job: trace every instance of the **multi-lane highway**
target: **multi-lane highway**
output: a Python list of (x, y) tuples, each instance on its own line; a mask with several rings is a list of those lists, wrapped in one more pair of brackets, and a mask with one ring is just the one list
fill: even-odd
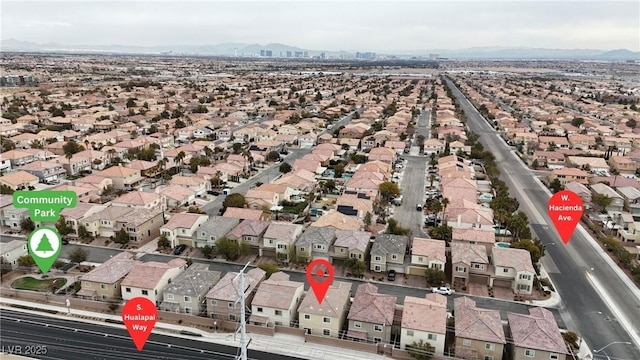
[[(183, 360), (210, 359), (224, 360), (235, 359), (238, 352), (237, 347), (152, 333), (142, 352), (138, 352), (123, 325), (121, 328), (75, 321), (2, 309), (0, 313), (0, 353), (21, 355), (44, 360), (126, 360), (163, 359), (172, 360), (179, 359)], [(251, 350), (249, 347), (248, 357), (252, 359), (269, 360), (300, 360), (297, 358)]]
[(603, 250), (593, 245), (584, 229), (579, 226), (568, 245), (564, 245), (555, 231), (546, 211), (547, 203), (550, 197), (544, 187), (488, 124), (454, 84), (447, 79), (448, 83), (466, 115), (469, 128), (480, 135), (480, 140), (484, 147), (495, 155), (503, 179), (509, 187), (512, 196), (516, 197), (523, 211), (528, 215), (532, 229), (537, 237), (546, 245), (546, 255), (543, 259), (543, 264), (558, 289), (563, 301), (560, 310), (569, 327), (582, 334), (591, 349), (598, 350), (606, 347), (606, 349), (593, 355), (597, 359), (624, 359), (629, 360), (640, 359), (640, 349), (638, 329), (640, 322), (640, 299), (637, 288), (631, 287), (603, 258)]

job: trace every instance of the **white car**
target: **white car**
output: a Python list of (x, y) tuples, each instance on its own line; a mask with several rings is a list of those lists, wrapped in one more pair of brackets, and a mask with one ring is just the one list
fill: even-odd
[(434, 287), (431, 289), (432, 293), (436, 293), (444, 295), (451, 295), (454, 291), (447, 287), (443, 287)]

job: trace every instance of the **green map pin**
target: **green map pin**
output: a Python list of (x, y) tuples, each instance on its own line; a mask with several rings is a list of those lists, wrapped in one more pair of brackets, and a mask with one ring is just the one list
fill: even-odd
[(37, 229), (30, 234), (27, 243), (29, 252), (42, 273), (47, 273), (57, 259), (60, 253), (62, 245), (61, 237), (55, 228), (46, 226)]

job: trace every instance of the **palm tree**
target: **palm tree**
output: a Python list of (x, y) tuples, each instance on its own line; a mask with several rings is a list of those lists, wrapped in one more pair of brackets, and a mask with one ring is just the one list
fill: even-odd
[(212, 179), (215, 184), (216, 189), (219, 189), (221, 185), (221, 178), (223, 174), (220, 170), (217, 170), (214, 177)]
[(176, 165), (181, 169), (182, 164), (184, 159), (186, 156), (186, 155), (184, 151), (180, 151), (176, 156), (174, 160), (175, 160)]
[(432, 174), (429, 176), (430, 186), (431, 187), (433, 187), (433, 183), (435, 180), (435, 176), (436, 175)]
[(161, 175), (161, 182), (163, 185), (164, 181), (164, 172), (166, 168), (166, 164), (167, 164), (168, 160), (167, 158), (163, 158), (159, 160), (158, 161), (157, 166), (159, 171)]
[(247, 164), (253, 161), (250, 151), (246, 150), (242, 152), (242, 155), (245, 159), (244, 168), (245, 175), (248, 171), (247, 168)]
[(446, 222), (445, 215), (447, 206), (450, 202), (448, 198), (443, 198), (441, 202), (443, 209), (442, 214), (442, 218), (443, 224), (447, 225), (446, 224)]
[(210, 160), (214, 153), (209, 147), (205, 146), (203, 150), (205, 154), (205, 156), (207, 156)]

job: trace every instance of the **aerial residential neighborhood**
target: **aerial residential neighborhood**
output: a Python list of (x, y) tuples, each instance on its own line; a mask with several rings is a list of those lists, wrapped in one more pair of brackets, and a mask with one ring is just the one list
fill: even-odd
[[(423, 55), (395, 55), (370, 52), (307, 51), (277, 43), (255, 48), (236, 45), (219, 56), (187, 51), (132, 52), (42, 51), (24, 41), (3, 40), (12, 51), (1, 51), (0, 102), (0, 301), (3, 357), (41, 331), (20, 328), (57, 319), (61, 328), (47, 328), (53, 338), (65, 338), (67, 329), (101, 335), (105, 349), (123, 347), (116, 333), (126, 303), (144, 297), (158, 310), (158, 322), (150, 340), (149, 358), (221, 358), (255, 350), (254, 359), (360, 359), (571, 360), (639, 359), (638, 334), (640, 299), (640, 59), (560, 58), (528, 59)], [(74, 191), (77, 205), (61, 209), (57, 221), (36, 221), (29, 209), (14, 204), (14, 192)], [(585, 209), (569, 242), (561, 240), (546, 207), (550, 197), (566, 189), (578, 195)], [(47, 273), (38, 269), (27, 243), (30, 234), (40, 228), (54, 228), (61, 236), (60, 255)], [(315, 259), (329, 262), (334, 274), (323, 298), (317, 298), (306, 274)], [(77, 358), (85, 355), (60, 353), (41, 358)]]

